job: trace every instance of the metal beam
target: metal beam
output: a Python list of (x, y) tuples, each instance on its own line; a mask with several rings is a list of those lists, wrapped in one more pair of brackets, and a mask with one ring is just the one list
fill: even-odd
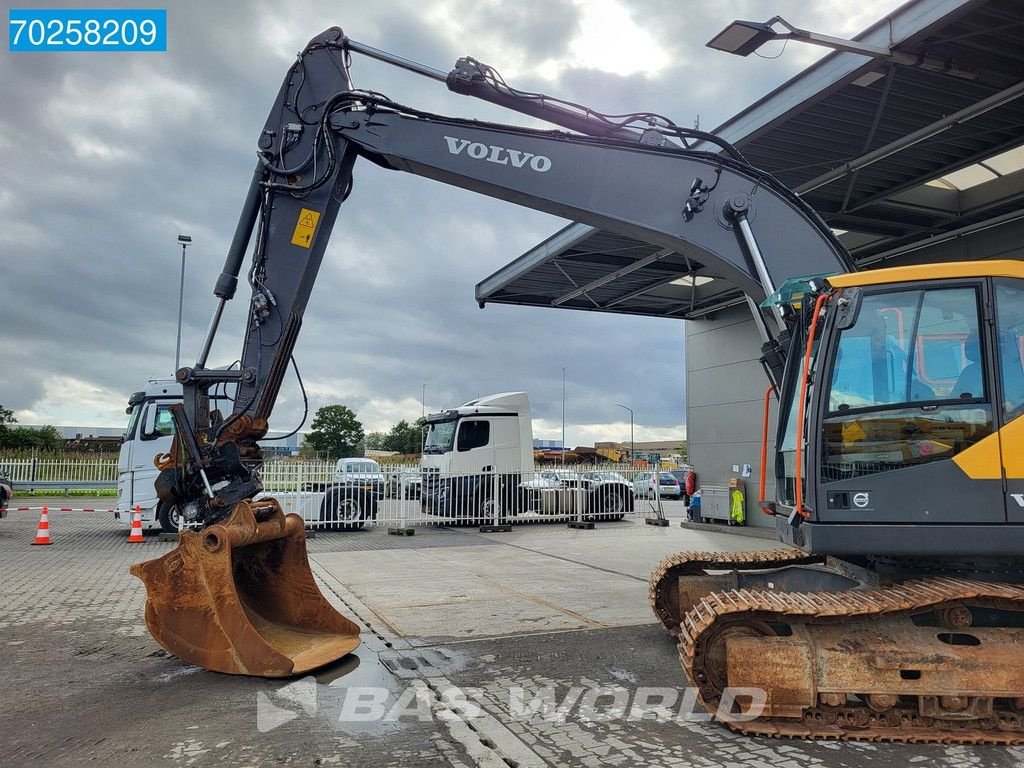
[(800, 196), (827, 185), (849, 174), (869, 166), (930, 138), (951, 128), (962, 124), (1019, 98), (1024, 94), (1024, 80), (947, 117), (943, 118), (886, 145), (863, 155), (797, 187), (794, 191)]
[(558, 306), (582, 295), (586, 295), (593, 301), (587, 292), (600, 287), (621, 277), (643, 268), (674, 253), (672, 249), (662, 249), (656, 252), (614, 272), (608, 274), (559, 297), (551, 302), (552, 306)]

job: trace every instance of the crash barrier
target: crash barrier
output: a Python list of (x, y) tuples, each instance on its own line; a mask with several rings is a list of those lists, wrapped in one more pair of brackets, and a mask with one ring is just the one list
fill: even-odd
[(536, 467), (530, 470), (491, 468), (474, 473), (452, 475), (413, 466), (382, 467), (379, 474), (373, 473), (345, 482), (334, 482), (333, 466), (284, 462), (266, 466), (262, 476), (264, 495), (276, 498), (286, 512), (299, 513), (310, 529), (353, 530), (369, 525), (385, 526), (397, 532), (407, 531), (411, 525), (470, 525), (502, 529), (515, 524), (556, 521), (586, 527), (603, 522), (660, 515), (661, 503), (659, 486), (644, 482), (651, 472), (624, 467), (609, 468), (592, 466)]

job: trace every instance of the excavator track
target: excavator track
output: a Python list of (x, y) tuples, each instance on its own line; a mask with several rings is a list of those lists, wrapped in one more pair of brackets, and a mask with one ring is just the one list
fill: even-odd
[[(955, 618), (950, 625), (979, 635), (987, 631), (970, 627), (970, 611), (964, 624), (962, 609), (1024, 612), (1024, 586), (940, 577), (899, 583), (882, 589), (806, 593), (739, 590), (707, 594), (684, 616), (679, 633), (680, 661), (703, 706), (713, 714), (720, 707), (726, 675), (732, 684), (734, 660), (741, 669), (746, 657), (755, 677), (793, 679), (794, 655), (785, 656), (786, 643), (810, 632), (832, 633), (832, 663), (859, 652), (871, 660), (867, 667), (869, 677), (875, 668), (892, 672), (896, 667), (887, 667), (881, 638), (885, 628), (921, 632), (909, 617), (930, 612)], [(815, 702), (810, 706), (797, 705), (782, 717), (773, 712), (753, 720), (722, 718), (730, 729), (744, 734), (795, 738), (967, 744), (1024, 744), (1024, 690), (973, 697), (959, 694), (921, 696), (852, 690), (815, 693), (822, 673), (812, 660), (809, 671), (798, 670), (807, 680)], [(976, 670), (979, 681), (987, 674), (1005, 686), (1003, 670), (1020, 668), (1019, 628), (994, 628), (989, 633), (1018, 633), (1004, 645), (1010, 649), (997, 665)], [(769, 702), (786, 700), (793, 692), (782, 682), (775, 688), (765, 684)], [(793, 637), (768, 637), (779, 625), (792, 628)], [(941, 668), (942, 653), (921, 662)], [(694, 562), (714, 561), (717, 556), (702, 554)], [(724, 568), (732, 556), (723, 553), (717, 560)], [(741, 645), (729, 652), (725, 638)], [(902, 653), (925, 653), (913, 645)], [(899, 655), (899, 645), (887, 648), (890, 655)], [(957, 670), (937, 673), (956, 676)]]
[(677, 589), (679, 576), (699, 576), (708, 571), (723, 571), (761, 570), (786, 566), (820, 563), (824, 562), (824, 557), (807, 554), (795, 548), (779, 548), (774, 550), (725, 553), (697, 552), (687, 551), (676, 553), (663, 559), (649, 576), (649, 602), (664, 631), (674, 637), (678, 637), (680, 621), (691, 606), (681, 606)]

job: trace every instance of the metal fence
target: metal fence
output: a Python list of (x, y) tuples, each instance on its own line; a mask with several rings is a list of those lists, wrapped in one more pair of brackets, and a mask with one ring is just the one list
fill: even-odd
[(0, 458), (0, 469), (9, 476), (16, 489), (57, 488), (79, 488), (86, 489), (115, 488), (117, 484), (118, 470), (116, 457), (106, 458), (42, 458), (9, 459)]
[[(652, 471), (623, 467), (567, 466), (549, 467), (537, 466), (527, 471), (497, 468), (472, 474), (448, 475), (415, 466), (381, 466), (380, 474), (370, 473), (343, 483), (334, 483), (334, 466), (325, 462), (278, 462), (266, 464), (262, 475), (265, 496), (275, 497), (286, 511), (301, 515), (309, 527), (333, 530), (353, 530), (372, 524), (403, 531), (414, 525), (473, 525), (499, 527), (532, 522), (559, 521), (588, 527), (594, 523), (661, 514), (662, 485), (650, 481)], [(667, 498), (682, 498), (682, 485), (679, 491), (667, 494)]]
[[(265, 495), (276, 497), (286, 511), (301, 515), (309, 527), (346, 531), (373, 524), (397, 529), (426, 524), (501, 526), (538, 521), (562, 521), (581, 524), (661, 514), (662, 499), (684, 498), (682, 482), (674, 489), (654, 481), (655, 471), (627, 466), (555, 465), (533, 467), (528, 470), (499, 468), (466, 475), (445, 475), (413, 465), (381, 465), (381, 471), (336, 482), (334, 462), (269, 459), (260, 471)], [(34, 458), (0, 459), (0, 470), (6, 470), (16, 489), (51, 488), (116, 488), (118, 475), (116, 458)]]

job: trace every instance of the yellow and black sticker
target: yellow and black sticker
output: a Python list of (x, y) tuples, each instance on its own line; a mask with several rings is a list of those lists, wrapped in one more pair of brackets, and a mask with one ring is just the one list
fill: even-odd
[(298, 219), (291, 239), (291, 243), (301, 247), (310, 248), (316, 228), (320, 216), (320, 212), (310, 209), (302, 208), (299, 213)]

